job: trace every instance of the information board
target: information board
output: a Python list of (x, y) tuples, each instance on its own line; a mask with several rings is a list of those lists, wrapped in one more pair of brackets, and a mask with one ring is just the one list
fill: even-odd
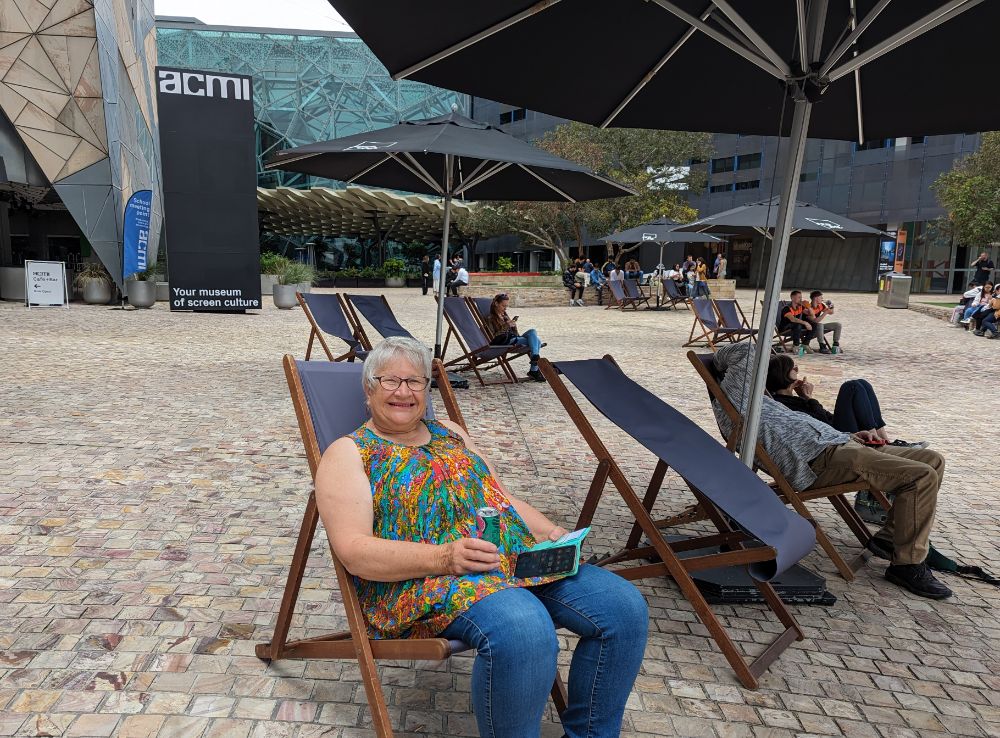
[(261, 308), (261, 298), (256, 185), (256, 157), (251, 76), (157, 67), (157, 86), (163, 178), (165, 239), (169, 265), (170, 310), (237, 312)]
[(65, 262), (26, 260), (25, 265), (25, 303), (28, 308), (35, 307), (52, 307), (63, 306), (68, 307), (69, 300), (65, 266)]

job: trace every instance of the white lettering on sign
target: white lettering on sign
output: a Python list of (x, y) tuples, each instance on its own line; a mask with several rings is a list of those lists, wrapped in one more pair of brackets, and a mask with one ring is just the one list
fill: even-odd
[(163, 93), (215, 98), (239, 100), (251, 100), (250, 80), (246, 78), (208, 74), (196, 72), (185, 72), (169, 70), (159, 70), (158, 74), (159, 84), (159, 91)]

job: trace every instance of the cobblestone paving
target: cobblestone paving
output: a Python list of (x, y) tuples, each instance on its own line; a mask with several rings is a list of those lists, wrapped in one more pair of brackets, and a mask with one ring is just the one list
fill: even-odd
[[(299, 309), (240, 316), (170, 314), (162, 304), (150, 311), (119, 311), (75, 304), (69, 309), (30, 310), (0, 303), (0, 336), (5, 368), (0, 399), (0, 735), (340, 737), (373, 736), (357, 669), (345, 661), (260, 663), (252, 650), (270, 637), (306, 494), (308, 474), (279, 362), (283, 353), (303, 354), (308, 330)], [(642, 584), (653, 617), (646, 660), (629, 702), (623, 736), (812, 737), (1000, 736), (1000, 589), (950, 578), (956, 597), (940, 604), (911, 597), (882, 579), (882, 564), (871, 562), (850, 587), (836, 576), (826, 557), (813, 553), (807, 565), (827, 576), (836, 605), (792, 608), (808, 636), (775, 662), (757, 691), (743, 690), (675, 587), (663, 579)], [(840, 380), (863, 375), (879, 390), (890, 426), (906, 439), (927, 439), (949, 459), (934, 542), (966, 563), (998, 567), (1000, 538), (995, 447), (987, 434), (1000, 407), (987, 379), (1000, 351), (1000, 342), (977, 339), (917, 312), (877, 310), (873, 295), (833, 295), (844, 323), (846, 355), (802, 357), (798, 363), (831, 405)], [(473, 434), (497, 463), (510, 487), (565, 525), (574, 523), (595, 463), (546, 385), (525, 384), (471, 389), (458, 395)], [(687, 313), (622, 313), (589, 308), (520, 309), (522, 328), (537, 326), (551, 357), (565, 359), (614, 354), (626, 372), (715, 434), (704, 391), (680, 348), (692, 321)], [(476, 735), (469, 699), (470, 656), (439, 664), (388, 664), (381, 669), (390, 711), (400, 731), (413, 734)], [(323, 536), (317, 538), (293, 631), (310, 636), (344, 626)], [(717, 608), (746, 652), (757, 653), (773, 626), (759, 607)], [(433, 303), (415, 290), (394, 290), (389, 298), (405, 326), (430, 341)], [(609, 489), (589, 545), (592, 552), (608, 551), (627, 530), (628, 515)], [(653, 461), (607, 423), (594, 420), (638, 487), (644, 487)], [(812, 506), (837, 543), (852, 550), (850, 534), (824, 503)], [(678, 510), (689, 501), (678, 480), (669, 478), (660, 510)], [(562, 734), (550, 713), (542, 735)]]

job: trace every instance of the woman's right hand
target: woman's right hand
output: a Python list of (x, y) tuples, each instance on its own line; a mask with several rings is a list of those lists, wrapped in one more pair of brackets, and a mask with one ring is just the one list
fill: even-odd
[(497, 547), (491, 542), (475, 538), (462, 538), (439, 546), (439, 552), (441, 563), (441, 571), (446, 574), (459, 575), (492, 571), (499, 567), (500, 559)]

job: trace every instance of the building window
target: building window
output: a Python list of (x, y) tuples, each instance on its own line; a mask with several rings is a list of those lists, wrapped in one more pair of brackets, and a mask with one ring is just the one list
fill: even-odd
[(854, 151), (862, 151), (879, 149), (893, 146), (894, 139), (875, 139), (867, 141), (862, 144), (854, 143)]
[(814, 181), (818, 179), (818, 172), (803, 172), (800, 176), (800, 182), (807, 182)]
[(911, 145), (920, 145), (926, 143), (926, 136), (913, 136), (910, 140)]
[(503, 112), (500, 115), (500, 124), (503, 125), (508, 124), (522, 120), (525, 120), (527, 112), (525, 108), (519, 108)]
[(735, 157), (731, 156), (732, 157), (726, 157), (713, 159), (711, 163), (711, 171), (714, 173), (730, 172), (735, 170)]
[(758, 189), (760, 185), (760, 179), (750, 180), (738, 182), (735, 183), (734, 188), (736, 191), (743, 190)]
[(722, 184), (718, 185), (712, 185), (709, 189), (710, 193), (725, 192), (732, 191), (734, 185), (730, 184)]
[(743, 170), (759, 168), (761, 164), (762, 155), (759, 151), (758, 153), (739, 155), (737, 158), (736, 170)]

